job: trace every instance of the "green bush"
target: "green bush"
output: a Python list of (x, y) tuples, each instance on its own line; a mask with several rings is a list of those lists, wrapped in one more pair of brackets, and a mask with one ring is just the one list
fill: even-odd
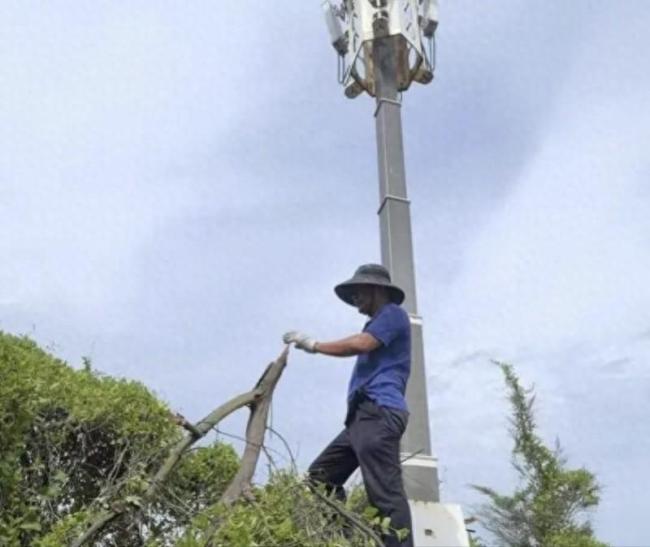
[[(72, 534), (88, 515), (99, 510), (120, 492), (134, 504), (147, 485), (147, 480), (173, 443), (177, 442), (183, 433), (171, 420), (169, 409), (140, 383), (116, 379), (93, 372), (86, 366), (84, 370), (76, 370), (43, 351), (32, 340), (0, 333), (0, 462), (0, 545), (15, 546), (58, 541), (59, 546), (65, 543), (65, 534)], [(219, 444), (194, 451), (184, 460), (166, 488), (168, 495), (158, 500), (153, 508), (155, 519), (151, 519), (150, 529), (168, 533), (184, 522), (178, 513), (197, 510), (215, 502), (237, 469), (237, 456), (229, 446)], [(113, 535), (115, 544), (134, 545), (134, 534), (116, 527), (108, 532)]]
[[(197, 516), (183, 538), (177, 543), (177, 547), (204, 547), (209, 538), (213, 539), (215, 547), (368, 547), (375, 545), (364, 533), (353, 527), (346, 526), (341, 516), (315, 495), (295, 473), (286, 471), (273, 472), (264, 487), (254, 489), (252, 500), (240, 502), (230, 509), (215, 505)], [(355, 515), (366, 525), (381, 530), (381, 524), (374, 510)], [(362, 501), (366, 497), (357, 490), (350, 499), (347, 509), (354, 510), (353, 506), (368, 505)]]
[[(157, 468), (185, 433), (173, 421), (168, 407), (139, 382), (115, 379), (93, 371), (87, 359), (82, 369), (76, 370), (40, 349), (32, 340), (0, 333), (0, 520), (0, 547), (62, 547), (80, 536), (94, 517), (110, 508), (127, 506), (132, 510), (108, 524), (91, 544), (100, 547), (133, 547), (204, 546), (211, 536), (217, 544), (229, 547), (366, 547), (372, 544), (363, 532), (344, 526), (341, 516), (305, 486), (304, 481), (294, 472), (275, 470), (266, 484), (253, 488), (251, 499), (243, 500), (226, 509), (218, 500), (238, 470), (239, 460), (231, 446), (217, 442), (209, 446), (199, 446), (186, 453), (154, 498), (145, 502), (144, 495)], [(389, 523), (368, 506), (361, 488), (355, 489), (348, 504), (367, 525), (386, 530)]]

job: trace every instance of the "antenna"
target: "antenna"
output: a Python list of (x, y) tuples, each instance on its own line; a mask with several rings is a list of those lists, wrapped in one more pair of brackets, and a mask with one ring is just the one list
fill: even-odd
[(326, 23), (329, 32), (332, 45), (339, 55), (344, 56), (347, 52), (348, 47), (347, 32), (343, 31), (342, 23), (344, 20), (344, 12), (339, 10), (327, 0), (324, 0), (322, 4)]
[(332, 44), (343, 61), (343, 83), (346, 96), (353, 99), (365, 92), (372, 96), (376, 96), (376, 82), (372, 52), (372, 43), (379, 38), (394, 37), (398, 56), (397, 69), (398, 78), (397, 83), (398, 91), (402, 92), (408, 89), (413, 81), (426, 85), (432, 81), (434, 64), (433, 53), (433, 43), (438, 22), (438, 5), (436, 0), (344, 0), (338, 5), (332, 4), (331, 0), (323, 0), (323, 7), (327, 26)]

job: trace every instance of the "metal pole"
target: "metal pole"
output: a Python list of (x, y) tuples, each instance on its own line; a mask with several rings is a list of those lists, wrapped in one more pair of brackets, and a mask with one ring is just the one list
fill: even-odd
[(401, 106), (398, 98), (397, 75), (397, 62), (398, 42), (401, 36), (387, 36), (387, 22), (381, 19), (375, 22), (375, 34), (378, 38), (373, 43), (373, 59), (376, 87), (376, 122), (380, 191), (380, 204), (379, 208), (382, 262), (390, 271), (393, 281), (404, 289), (406, 296), (404, 306), (411, 319), (412, 347), (411, 373), (406, 395), (410, 413), (409, 424), (402, 441), (403, 456), (414, 455), (403, 464), (404, 485), (409, 500), (439, 502), (439, 489), (436, 462), (431, 453), (422, 329), (422, 320), (417, 311), (413, 251), (410, 212), (410, 203), (407, 197), (401, 119)]

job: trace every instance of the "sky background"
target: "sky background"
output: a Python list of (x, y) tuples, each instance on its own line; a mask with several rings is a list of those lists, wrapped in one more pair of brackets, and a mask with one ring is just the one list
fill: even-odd
[[(30, 336), (75, 367), (87, 355), (102, 372), (143, 381), (175, 409), (196, 421), (228, 397), (252, 387), (266, 364), (280, 354), (284, 330), (301, 329), (324, 341), (359, 331), (364, 319), (335, 298), (332, 288), (363, 262), (379, 261), (377, 171), (372, 100), (364, 96), (350, 102), (336, 83), (336, 61), (316, 0), (264, 2), (144, 1), (42, 2), (3, 0), (0, 9), (0, 330)], [(515, 485), (507, 418), (509, 411), (502, 376), (490, 359), (512, 361), (524, 384), (536, 386), (540, 432), (551, 443), (559, 437), (571, 466), (585, 466), (597, 474), (604, 491), (593, 520), (598, 537), (617, 546), (650, 545), (647, 527), (650, 439), (650, 283), (650, 60), (650, 4), (646, 1), (460, 0), (441, 4), (436, 80), (430, 86), (414, 86), (404, 97), (403, 115), (420, 313), (424, 317), (427, 373), (433, 448), (438, 457), (443, 501), (462, 503), (466, 517), (480, 498), (467, 486), (475, 482), (507, 491)], [(347, 381), (353, 362), (293, 352), (274, 401), (273, 426), (286, 437), (303, 470), (342, 426)], [(242, 434), (245, 415), (224, 422), (223, 431)]]

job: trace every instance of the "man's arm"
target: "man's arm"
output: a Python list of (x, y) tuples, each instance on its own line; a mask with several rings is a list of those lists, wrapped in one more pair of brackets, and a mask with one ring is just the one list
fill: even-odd
[(381, 346), (381, 342), (370, 334), (364, 332), (340, 340), (328, 342), (316, 342), (314, 349), (316, 353), (320, 353), (332, 356), (343, 357), (351, 356), (369, 352), (374, 350)]

